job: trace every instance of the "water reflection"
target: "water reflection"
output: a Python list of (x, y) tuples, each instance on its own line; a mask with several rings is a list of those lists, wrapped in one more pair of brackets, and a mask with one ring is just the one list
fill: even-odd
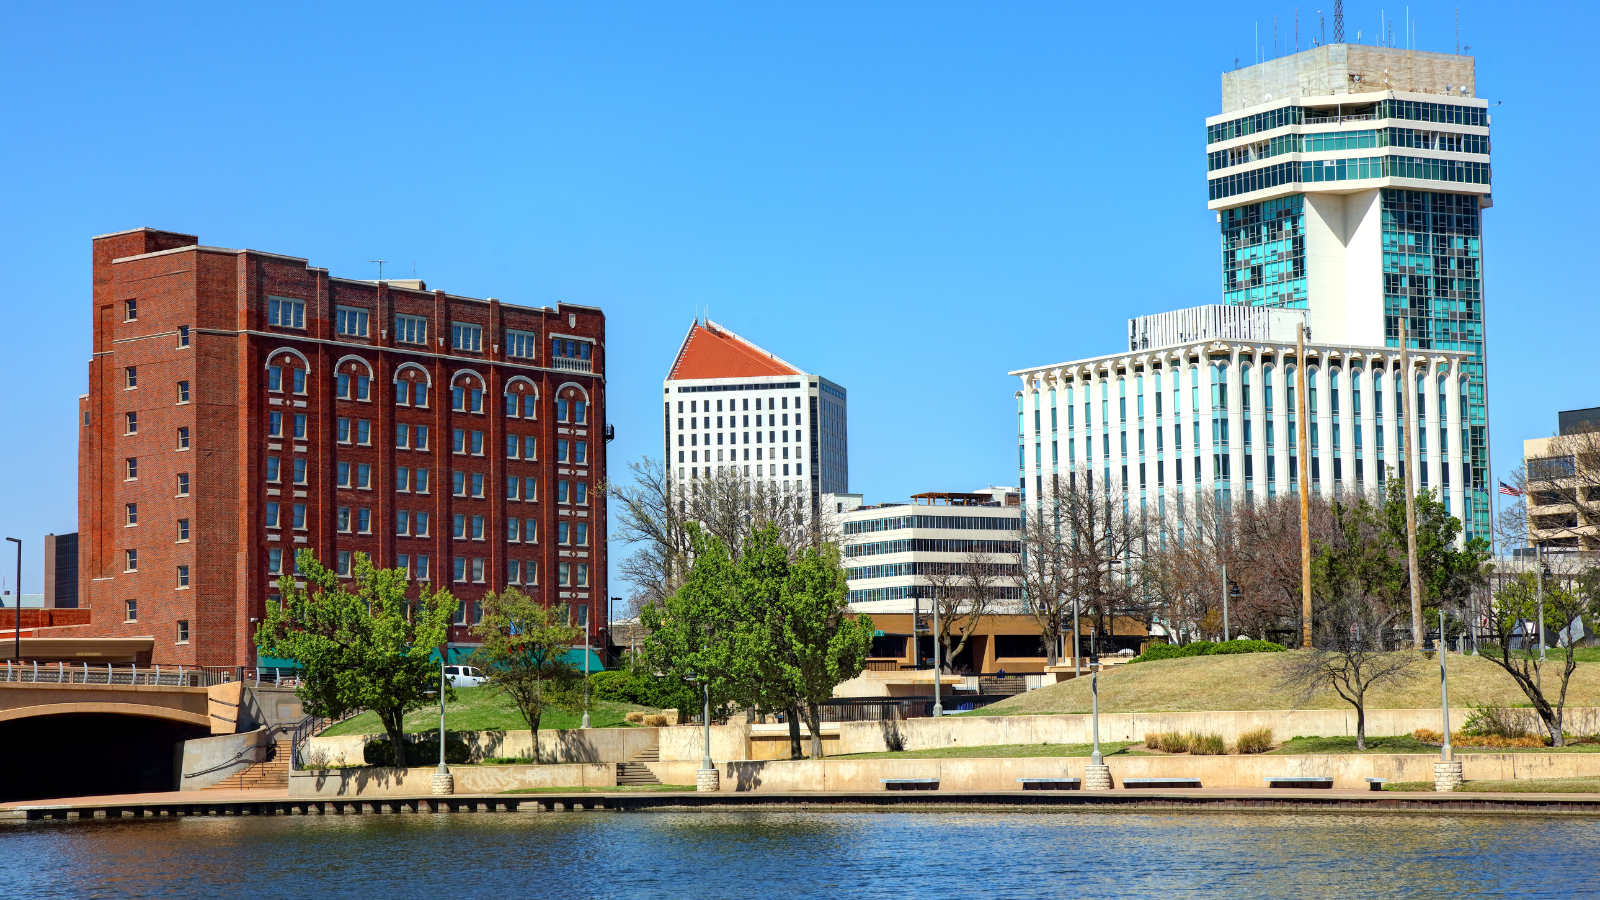
[(0, 828), (0, 880), (14, 897), (311, 897), (448, 898), (851, 897), (917, 898), (1150, 897), (1304, 898), (1567, 897), (1600, 895), (1592, 864), (1600, 849), (1600, 829), (1593, 819), (1340, 815), (1021, 813), (832, 813), (778, 812), (481, 814), (18, 824)]

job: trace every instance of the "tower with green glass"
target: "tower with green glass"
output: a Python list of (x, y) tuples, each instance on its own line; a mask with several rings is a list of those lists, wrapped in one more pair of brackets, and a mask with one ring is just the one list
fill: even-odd
[(1412, 351), (1464, 351), (1472, 355), (1460, 368), (1462, 508), (1450, 510), (1463, 521), (1465, 537), (1488, 537), (1490, 521), (1482, 255), (1482, 211), (1491, 206), (1488, 103), (1475, 95), (1474, 60), (1467, 56), (1335, 43), (1222, 74), (1222, 113), (1207, 119), (1208, 207), (1216, 212), (1221, 234), (1223, 303), (1306, 309), (1314, 341), (1399, 349), (1402, 339)]

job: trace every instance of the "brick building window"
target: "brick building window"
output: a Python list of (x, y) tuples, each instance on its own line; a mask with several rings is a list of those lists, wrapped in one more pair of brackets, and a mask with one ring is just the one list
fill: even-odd
[(293, 504), (293, 514), (292, 527), (296, 530), (306, 530), (306, 504)]
[(336, 420), (336, 440), (340, 443), (351, 443), (351, 420), (346, 417), (338, 417)]
[(127, 599), (125, 602), (125, 622), (136, 622), (138, 619), (138, 603), (137, 599)]
[(355, 421), (355, 435), (356, 443), (360, 445), (370, 445), (371, 441), (371, 420), (359, 419)]
[(520, 584), (521, 562), (518, 560), (508, 560), (507, 584)]
[(395, 445), (397, 449), (409, 449), (410, 426), (403, 424), (397, 424), (396, 431), (396, 443)]
[(125, 572), (138, 572), (138, 549), (125, 549)]
[(574, 570), (572, 586), (577, 587), (587, 587), (589, 583), (589, 565), (585, 563), (578, 563), (574, 565)]
[(305, 329), (305, 301), (281, 297), (268, 297), (268, 324), (272, 326)]
[(410, 512), (403, 510), (396, 511), (396, 534), (402, 536), (410, 535)]
[(471, 441), (470, 443), (472, 455), (481, 456), (484, 454), (484, 432), (480, 431), (473, 431), (471, 434)]
[(475, 498), (483, 498), (486, 496), (485, 491), (485, 477), (483, 473), (473, 473), (471, 477), (472, 479), (472, 496)]
[(356, 466), (356, 486), (358, 489), (367, 490), (371, 488), (371, 464), (361, 463)]
[(409, 554), (397, 554), (397, 566), (404, 574), (407, 580), (411, 580), (411, 571), (410, 558)]
[(280, 480), (281, 458), (274, 456), (268, 456), (265, 460), (265, 480), (269, 483), (278, 483)]
[(480, 541), (484, 540), (484, 523), (485, 517), (481, 515), (474, 515), (472, 518), (472, 540), (476, 541)]
[(557, 523), (558, 532), (557, 543), (563, 545), (570, 544), (571, 527), (571, 523), (565, 520), (562, 520)]
[(461, 323), (452, 323), (452, 349), (474, 352), (481, 352), (481, 342), (482, 328), (477, 325)]
[(282, 392), (282, 367), (278, 366), (267, 366), (267, 390), (270, 392)]
[(306, 414), (295, 414), (293, 418), (293, 426), (292, 437), (296, 440), (305, 440), (307, 436), (307, 418)]
[(129, 366), (124, 368), (124, 387), (126, 391), (138, 388), (137, 366)]
[(455, 454), (464, 454), (466, 451), (466, 429), (457, 428), (452, 431), (452, 452)]
[(281, 437), (283, 433), (283, 413), (274, 411), (268, 413), (267, 432), (267, 437)]
[(510, 459), (514, 459), (518, 458), (520, 449), (520, 440), (518, 436), (514, 435), (506, 435), (506, 457)]
[(580, 522), (573, 524), (573, 544), (580, 546), (588, 546), (588, 524)]
[(293, 462), (293, 483), (299, 485), (307, 485), (307, 475), (308, 461), (303, 458), (296, 458)]
[(462, 471), (454, 471), (452, 475), (453, 488), (452, 492), (454, 496), (462, 497), (466, 496), (466, 473)]
[(466, 536), (466, 518), (465, 514), (455, 514), (453, 518), (453, 539), (460, 540), (464, 540)]
[(427, 321), (425, 317), (396, 314), (395, 319), (396, 340), (403, 343), (425, 344), (427, 340)]
[(536, 358), (536, 347), (539, 336), (530, 332), (512, 330), (508, 329), (506, 335), (507, 355), (520, 358), (532, 359)]
[(570, 482), (566, 480), (558, 480), (557, 489), (557, 497), (556, 502), (559, 504), (569, 504), (570, 488)]
[(177, 429), (177, 450), (184, 451), (190, 449), (190, 431), (188, 427), (184, 426)]
[(176, 542), (188, 542), (189, 538), (189, 520), (186, 518), (180, 518), (176, 520)]
[(520, 486), (520, 478), (516, 476), (508, 476), (506, 483), (506, 499), (511, 500), (517, 500)]
[(453, 558), (453, 581), (458, 583), (467, 581), (467, 558), (458, 556)]
[(339, 335), (358, 337), (368, 337), (368, 330), (369, 312), (364, 309), (340, 306), (336, 311), (336, 330)]
[(508, 518), (506, 528), (506, 539), (508, 543), (512, 543), (519, 542), (520, 520), (517, 518)]
[(176, 497), (185, 497), (189, 496), (189, 473), (177, 473)]
[(351, 511), (349, 507), (338, 507), (336, 511), (336, 530), (340, 532), (349, 532), (351, 529)]
[(371, 534), (371, 512), (370, 508), (359, 508), (357, 511), (357, 533), (364, 534)]
[(136, 299), (128, 299), (124, 301), (124, 321), (129, 322), (136, 321), (138, 317), (138, 303)]
[(177, 335), (178, 339), (177, 348), (186, 348), (190, 346), (190, 329), (188, 325), (179, 325), (177, 329)]
[(283, 552), (282, 548), (270, 548), (267, 552), (267, 573), (275, 575), (282, 574)]
[(416, 579), (419, 581), (429, 581), (429, 556), (424, 554), (420, 554), (416, 556)]
[(477, 388), (462, 386), (452, 388), (452, 407), (454, 411), (463, 412), (469, 412), (479, 414), (483, 413), (483, 391)]
[(280, 527), (280, 504), (277, 502), (269, 502), (265, 504), (265, 527), (271, 529), (275, 529)]
[(189, 393), (189, 381), (178, 381), (176, 384), (176, 403), (181, 404), (186, 404), (190, 402)]
[(307, 373), (305, 369), (301, 368), (295, 368), (291, 370), (292, 374), (292, 383), (293, 393), (303, 395), (307, 393)]
[(524, 479), (523, 500), (526, 502), (534, 502), (538, 500), (537, 481), (537, 476), (526, 476)]
[(569, 607), (569, 623), (570, 627), (587, 630), (589, 607), (586, 605), (575, 605)]
[(176, 643), (183, 644), (189, 643), (189, 622), (186, 620), (178, 620), (176, 624)]
[(537, 450), (537, 437), (529, 435), (523, 437), (523, 459), (530, 461), (536, 461), (538, 457)]
[(396, 398), (396, 405), (412, 405), (422, 409), (427, 406), (428, 385), (423, 382), (411, 382), (401, 381), (397, 383)]
[(472, 580), (476, 583), (481, 583), (485, 581), (485, 558), (474, 558), (472, 561), (472, 571), (473, 575)]
[(396, 492), (409, 492), (410, 488), (410, 467), (397, 467), (396, 472)]
[(138, 512), (136, 503), (129, 503), (125, 505), (125, 527), (136, 526), (138, 523)]
[(535, 560), (528, 560), (524, 562), (523, 571), (523, 575), (524, 583), (530, 585), (537, 585), (538, 581), (539, 563)]
[(523, 538), (524, 542), (529, 543), (535, 543), (538, 539), (538, 521), (533, 518), (524, 519)]
[(558, 562), (558, 586), (569, 586), (571, 578), (571, 563), (567, 562)]
[(336, 574), (340, 577), (349, 577), (351, 573), (351, 551), (338, 551), (336, 559)]
[(418, 512), (414, 514), (415, 535), (421, 537), (425, 537), (429, 536), (429, 513), (425, 512)]
[(179, 589), (187, 589), (189, 586), (189, 565), (178, 565), (176, 568), (176, 587)]
[(424, 468), (418, 468), (414, 471), (413, 478), (413, 491), (417, 493), (424, 494), (429, 493), (429, 486), (428, 469)]

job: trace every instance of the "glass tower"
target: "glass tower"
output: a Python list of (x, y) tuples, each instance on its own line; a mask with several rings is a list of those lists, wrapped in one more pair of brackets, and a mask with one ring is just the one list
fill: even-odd
[(1485, 380), (1481, 211), (1491, 206), (1488, 103), (1475, 96), (1474, 60), (1467, 56), (1335, 43), (1222, 75), (1223, 113), (1207, 119), (1208, 206), (1217, 213), (1221, 235), (1223, 303), (1307, 310), (1315, 341), (1380, 347), (1469, 352), (1460, 396), (1466, 509), (1452, 509), (1468, 537), (1489, 537), (1488, 449)]

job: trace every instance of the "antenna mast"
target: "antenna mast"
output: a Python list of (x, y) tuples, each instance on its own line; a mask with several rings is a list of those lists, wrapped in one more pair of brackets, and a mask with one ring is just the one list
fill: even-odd
[(1342, 0), (1335, 0), (1334, 7), (1334, 43), (1339, 44), (1344, 43), (1344, 24), (1343, 5)]
[(380, 259), (376, 259), (374, 260), (369, 260), (368, 263), (376, 263), (378, 266), (378, 281), (383, 281), (382, 270), (383, 264), (387, 261)]

